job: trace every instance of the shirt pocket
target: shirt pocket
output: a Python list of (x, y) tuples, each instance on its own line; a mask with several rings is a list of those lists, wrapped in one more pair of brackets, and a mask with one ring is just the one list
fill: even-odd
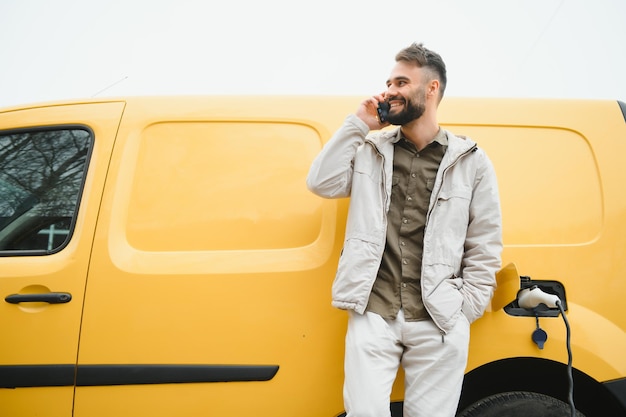
[(427, 178), (426, 181), (426, 189), (430, 192), (432, 193), (434, 186), (435, 182), (435, 178)]

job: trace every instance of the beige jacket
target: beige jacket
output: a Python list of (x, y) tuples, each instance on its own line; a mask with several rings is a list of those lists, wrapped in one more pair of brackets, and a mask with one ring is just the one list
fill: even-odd
[[(486, 154), (470, 138), (460, 138), (448, 132), (448, 148), (437, 173), (426, 220), (421, 281), (423, 301), (427, 310), (437, 326), (446, 334), (453, 326), (462, 311), (471, 323), (481, 316), (490, 301), (496, 286), (495, 275), (501, 265), (502, 238), (500, 205), (496, 175), (492, 165)], [(311, 166), (306, 184), (311, 191), (325, 198), (351, 197), (344, 244), (332, 290), (332, 305), (342, 309), (351, 309), (364, 314), (385, 247), (387, 218), (391, 195), (394, 143), (398, 138), (398, 130), (378, 131), (368, 135), (368, 126), (352, 114), (325, 146)]]

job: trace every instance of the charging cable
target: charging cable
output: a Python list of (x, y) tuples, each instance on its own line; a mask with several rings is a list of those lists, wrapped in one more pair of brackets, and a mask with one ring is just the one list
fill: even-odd
[(568, 360), (567, 369), (569, 386), (568, 395), (568, 400), (572, 417), (576, 417), (576, 410), (573, 398), (573, 386), (572, 363), (571, 336), (571, 329), (561, 301), (557, 295), (545, 293), (537, 285), (524, 289), (518, 293), (518, 303), (520, 307), (527, 309), (534, 309), (543, 304), (550, 308), (558, 308), (564, 321), (566, 329), (566, 341), (568, 356)]
[(560, 311), (562, 317), (564, 321), (566, 328), (566, 341), (568, 356), (568, 361), (567, 370), (569, 386), (568, 395), (568, 400), (570, 407), (572, 417), (576, 417), (576, 409), (574, 404), (573, 395), (573, 386), (572, 361), (571, 338), (571, 329), (562, 304), (560, 300), (556, 302), (556, 304)]

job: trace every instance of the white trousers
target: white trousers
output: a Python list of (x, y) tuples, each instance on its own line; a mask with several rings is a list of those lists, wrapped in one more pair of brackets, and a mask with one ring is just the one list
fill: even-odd
[(405, 380), (404, 417), (454, 417), (458, 404), (467, 360), (469, 341), (469, 322), (462, 313), (453, 329), (444, 336), (433, 322), (429, 320), (410, 322), (405, 321), (401, 310), (396, 320), (385, 320), (378, 314), (367, 312), (363, 315), (350, 311), (346, 338), (344, 396), (344, 404), (348, 417), (390, 417), (390, 394), (400, 365), (404, 368)]

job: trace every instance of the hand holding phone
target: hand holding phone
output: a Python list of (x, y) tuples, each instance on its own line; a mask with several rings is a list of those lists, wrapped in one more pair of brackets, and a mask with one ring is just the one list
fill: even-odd
[(390, 106), (388, 102), (382, 101), (384, 102), (380, 102), (377, 108), (378, 115), (379, 121), (382, 124), (387, 122), (387, 118), (389, 113)]

